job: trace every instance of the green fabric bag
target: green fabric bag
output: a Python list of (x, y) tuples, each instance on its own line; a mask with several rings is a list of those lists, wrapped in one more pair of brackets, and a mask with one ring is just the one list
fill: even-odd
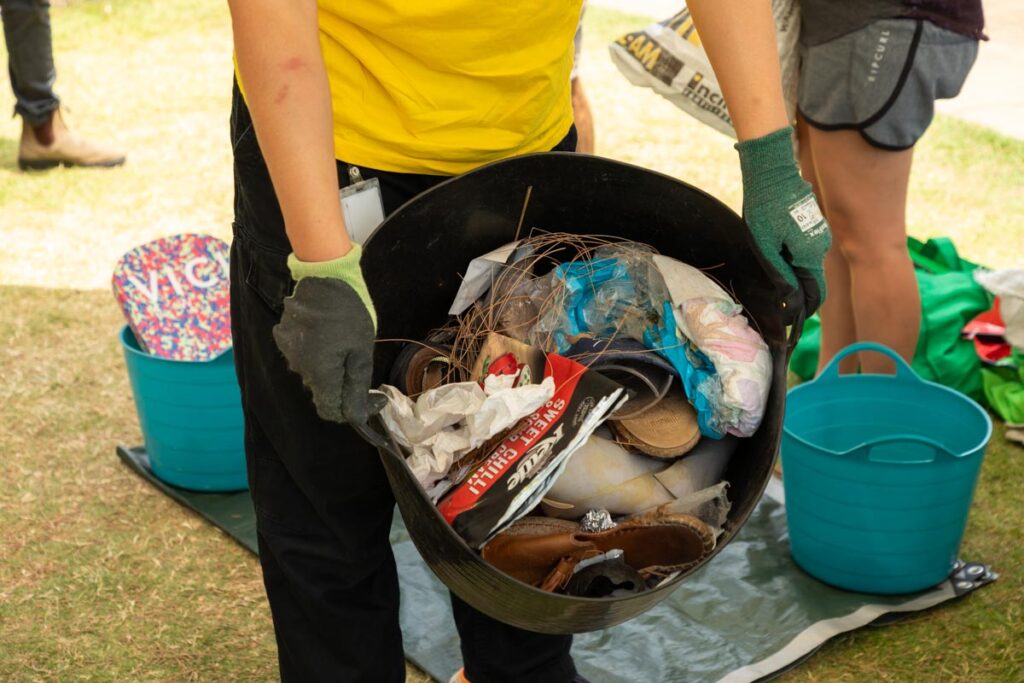
[(985, 398), (994, 411), (1007, 423), (1013, 425), (1024, 425), (1024, 352), (1015, 350), (1012, 357), (1017, 367), (999, 367), (995, 368), (985, 367), (981, 370), (982, 380)]
[[(922, 318), (919, 340), (912, 366), (922, 378), (946, 385), (978, 400), (984, 399), (980, 363), (972, 342), (961, 338), (961, 329), (975, 316), (991, 308), (992, 298), (973, 278), (972, 274), (978, 265), (959, 257), (953, 244), (948, 238), (934, 238), (924, 243), (908, 237), (908, 249), (914, 262), (922, 304)], [(820, 322), (815, 315), (805, 325), (804, 331), (791, 359), (790, 370), (803, 380), (810, 380), (816, 371), (820, 346)]]
[(801, 381), (807, 381), (813, 378), (817, 368), (820, 350), (820, 317), (816, 314), (805, 321), (801, 336), (793, 351), (790, 360), (789, 371), (797, 376)]

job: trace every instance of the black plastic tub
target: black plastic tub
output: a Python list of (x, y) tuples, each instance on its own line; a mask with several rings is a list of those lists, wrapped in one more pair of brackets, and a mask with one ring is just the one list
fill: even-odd
[[(732, 509), (715, 554), (733, 538), (749, 516), (770, 479), (780, 441), (786, 392), (787, 326), (803, 314), (782, 303), (788, 288), (761, 259), (744, 221), (725, 205), (698, 189), (670, 177), (603, 158), (561, 153), (522, 156), (492, 164), (438, 185), (395, 211), (365, 242), (363, 261), (367, 282), (377, 308), (380, 339), (422, 339), (444, 321), (469, 260), (513, 240), (528, 188), (532, 187), (522, 226), (524, 235), (531, 228), (580, 234), (603, 234), (648, 243), (662, 253), (701, 268), (712, 268), (714, 277), (736, 295), (770, 347), (774, 363), (773, 381), (764, 423), (753, 437), (742, 440), (727, 469)], [(461, 540), (431, 504), (378, 422), (366, 436), (377, 445), (409, 533), (428, 566), (448, 588), (477, 609), (504, 622), (532, 631), (563, 634), (599, 630), (628, 620), (665, 599), (695, 568), (652, 590), (622, 598), (581, 598), (543, 592), (520, 582), (491, 567)], [(379, 382), (383, 381), (401, 347), (397, 343), (378, 343), (375, 361)]]

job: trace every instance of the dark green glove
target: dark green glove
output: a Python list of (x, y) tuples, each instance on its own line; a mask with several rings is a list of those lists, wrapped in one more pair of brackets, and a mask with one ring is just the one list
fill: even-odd
[(289, 258), (289, 267), (296, 284), (293, 295), (285, 299), (281, 322), (272, 329), (274, 338), (292, 370), (298, 373), (311, 391), (318, 415), (323, 419), (341, 423), (364, 424), (369, 416), (368, 396), (372, 375), (376, 314), (360, 269), (361, 249), (355, 245), (350, 253), (332, 261), (317, 263), (300, 262), (293, 254)]
[(764, 256), (780, 275), (802, 295), (802, 302), (806, 316), (810, 317), (825, 299), (824, 257), (831, 244), (830, 230), (808, 183), (800, 177), (793, 155), (791, 126), (764, 136), (735, 144), (740, 157), (744, 193), (743, 206), (744, 218)]

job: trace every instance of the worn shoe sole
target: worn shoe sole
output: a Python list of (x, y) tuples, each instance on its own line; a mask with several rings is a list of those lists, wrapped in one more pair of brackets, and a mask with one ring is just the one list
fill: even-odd
[(652, 457), (670, 459), (684, 455), (698, 443), (700, 435), (696, 412), (680, 390), (671, 393), (637, 417), (619, 420), (613, 417), (608, 423), (613, 432), (622, 443)]

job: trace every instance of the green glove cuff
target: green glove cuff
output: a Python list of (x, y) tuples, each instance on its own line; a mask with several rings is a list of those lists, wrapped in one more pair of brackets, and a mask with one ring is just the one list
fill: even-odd
[(779, 130), (758, 138), (736, 143), (735, 147), (739, 153), (745, 201), (758, 203), (770, 200), (776, 193), (779, 184), (792, 177), (799, 178), (793, 151), (792, 137), (793, 129), (790, 125)]
[(377, 327), (377, 318), (375, 308), (369, 294), (362, 272), (360, 262), (362, 251), (359, 245), (353, 244), (350, 252), (343, 256), (329, 261), (317, 262), (305, 262), (298, 259), (293, 252), (288, 257), (287, 263), (293, 279), (298, 282), (305, 278), (315, 277), (341, 280), (353, 288), (365, 306), (373, 322), (375, 331)]
[(315, 262), (305, 262), (298, 259), (294, 253), (290, 254), (287, 261), (289, 269), (294, 280), (298, 281), (306, 277), (320, 277), (338, 279), (351, 283), (357, 279), (362, 279), (362, 274), (360, 266), (361, 252), (361, 247), (354, 243), (350, 252), (343, 256), (329, 261)]

